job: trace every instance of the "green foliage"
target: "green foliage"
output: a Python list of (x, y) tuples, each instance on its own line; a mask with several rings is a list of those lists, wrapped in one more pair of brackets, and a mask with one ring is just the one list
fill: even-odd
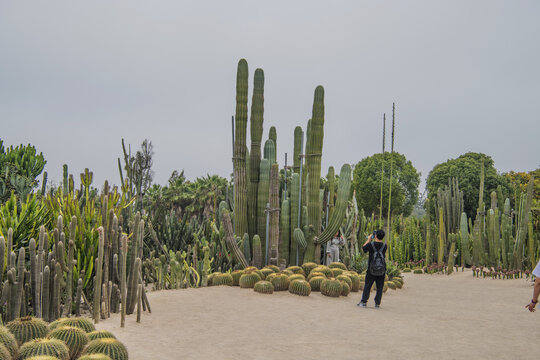
[[(478, 205), (478, 193), (480, 186), (480, 170), (483, 160), (485, 177), (484, 180), (484, 204), (490, 204), (490, 193), (497, 190), (499, 184), (502, 188), (503, 195), (509, 194), (510, 190), (507, 179), (503, 176), (498, 174), (491, 157), (485, 154), (469, 152), (458, 157), (436, 165), (430, 172), (427, 178), (427, 188), (429, 201), (433, 204), (438, 190), (448, 184), (450, 178), (456, 178), (459, 184), (459, 188), (463, 192), (464, 210), (468, 216), (474, 218)], [(435, 214), (432, 208), (432, 214)]]
[[(368, 214), (374, 213), (379, 213), (381, 191), (380, 190), (381, 169), (383, 172), (383, 213), (386, 214), (388, 210), (390, 160), (391, 154), (385, 151), (384, 156), (379, 153), (362, 159), (354, 168), (352, 188), (356, 191), (356, 199), (359, 207), (363, 209)], [(411, 163), (404, 155), (394, 152), (393, 157), (392, 184), (392, 206), (391, 211), (395, 214), (402, 213), (406, 216), (410, 215), (418, 199), (418, 188), (420, 181), (420, 174)]]

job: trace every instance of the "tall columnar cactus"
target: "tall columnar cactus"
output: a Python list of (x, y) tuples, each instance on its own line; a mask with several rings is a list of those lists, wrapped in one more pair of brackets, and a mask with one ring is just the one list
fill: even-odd
[(313, 230), (308, 232), (307, 243), (307, 248), (304, 257), (304, 261), (320, 263), (320, 245), (315, 246), (314, 237), (319, 235), (321, 227), (321, 205), (319, 201), (319, 194), (321, 171), (321, 162), (324, 132), (324, 90), (322, 86), (318, 86), (315, 90), (311, 123), (308, 136), (307, 143), (309, 151), (306, 155), (307, 159), (306, 166), (309, 179), (309, 187), (307, 191), (308, 221), (308, 226)]
[[(336, 204), (335, 210), (332, 215), (327, 226), (316, 240), (317, 244), (324, 244), (333, 238), (336, 232), (338, 231), (346, 216), (346, 212), (350, 196), (351, 176), (351, 168), (349, 164), (344, 164), (341, 169), (338, 190), (338, 198)], [(308, 243), (308, 249), (309, 247), (309, 241)]]
[(234, 201), (235, 206), (234, 215), (234, 227), (235, 235), (241, 236), (248, 231), (247, 218), (247, 181), (248, 177), (246, 169), (246, 142), (248, 102), (248, 65), (245, 59), (241, 59), (238, 64), (237, 75), (236, 96), (235, 131), (234, 154), (234, 182), (235, 186)]
[(242, 252), (239, 248), (233, 234), (231, 221), (230, 220), (230, 216), (227, 210), (224, 210), (221, 215), (222, 217), (222, 222), (224, 229), (225, 233), (224, 237), (228, 248), (231, 252), (238, 263), (244, 268), (249, 266)]
[(438, 266), (442, 266), (444, 262), (444, 256), (446, 248), (446, 235), (443, 217), (443, 212), (442, 208), (439, 208), (439, 232), (438, 236), (439, 240), (438, 255)]
[(328, 218), (330, 219), (332, 216), (334, 209), (335, 187), (335, 171), (333, 166), (330, 166), (328, 170), (327, 178), (328, 190), (329, 194), (328, 199), (329, 199), (328, 208)]
[(96, 274), (94, 282), (94, 293), (93, 314), (93, 318), (95, 323), (99, 323), (100, 313), (101, 300), (102, 280), (103, 254), (104, 254), (104, 231), (103, 227), (99, 227), (98, 230), (99, 237), (98, 250), (98, 256), (97, 263)]
[(461, 251), (462, 261), (462, 265), (463, 267), (467, 265), (472, 265), (472, 260), (470, 250), (470, 240), (469, 236), (468, 227), (467, 215), (463, 212), (461, 215), (460, 226)]
[(251, 252), (250, 239), (248, 234), (244, 234), (243, 240), (242, 242), (243, 248), (243, 252), (244, 256), (246, 259), (248, 264), (250, 264), (252, 261)]
[(266, 261), (278, 266), (278, 257), (279, 235), (279, 168), (277, 162), (271, 165), (269, 198), (270, 204), (270, 213), (269, 246), (269, 256), (271, 258)]
[(271, 126), (269, 130), (269, 139), (270, 139), (274, 142), (275, 148), (275, 152), (277, 155), (277, 132), (275, 126)]
[(450, 244), (451, 242), (450, 250), (448, 255), (448, 259), (447, 274), (451, 274), (453, 270), (455, 260), (455, 256), (456, 244), (459, 237), (459, 234), (454, 234), (452, 233), (448, 235), (449, 239)]
[(299, 204), (300, 184), (300, 177), (298, 173), (293, 173), (291, 180), (291, 196), (289, 201), (290, 215), (290, 255), (288, 263), (296, 265), (296, 258), (297, 246), (293, 236), (294, 229), (302, 225), (298, 223)]
[(251, 145), (249, 169), (250, 173), (250, 182), (248, 202), (248, 228), (250, 237), (257, 233), (257, 195), (259, 180), (259, 176), (261, 156), (261, 144), (263, 129), (264, 99), (264, 73), (262, 69), (255, 69), (254, 84), (251, 111), (250, 129), (251, 139)]
[(262, 254), (261, 241), (260, 236), (256, 234), (256, 235), (253, 236), (253, 266), (254, 266), (258, 268), (262, 267)]
[(274, 141), (271, 139), (267, 139), (264, 145), (264, 158), (269, 160), (271, 165), (275, 163), (276, 163), (276, 147)]
[(290, 234), (290, 203), (288, 199), (284, 199), (282, 202), (281, 211), (281, 216), (280, 221), (281, 223), (279, 249), (279, 254), (278, 263), (284, 262), (285, 264), (289, 264)]
[(258, 209), (257, 222), (257, 234), (259, 235), (261, 242), (261, 246), (263, 250), (263, 258), (262, 260), (264, 264), (266, 260), (264, 257), (264, 250), (266, 246), (266, 208), (269, 201), (269, 188), (270, 170), (271, 166), (270, 164), (270, 160), (266, 159), (262, 159), (260, 163), (260, 170), (259, 185), (257, 197), (257, 205)]
[(296, 126), (294, 132), (294, 138), (293, 159), (293, 169), (294, 173), (299, 173), (300, 171), (300, 167), (301, 159), (300, 157), (302, 153), (302, 138), (303, 134), (302, 129), (300, 126)]
[(121, 327), (125, 327), (125, 317), (127, 310), (127, 293), (126, 278), (127, 266), (126, 268), (128, 248), (127, 242), (127, 238), (124, 234), (121, 239), (121, 245), (120, 249), (121, 251), (120, 255), (122, 260), (121, 259), (120, 272), (120, 279), (121, 285), (120, 289), (121, 293)]
[(507, 198), (504, 203), (504, 208), (503, 213), (501, 217), (501, 229), (502, 233), (501, 244), (501, 249), (502, 263), (504, 268), (507, 269), (509, 268), (511, 259), (509, 255), (510, 247), (510, 241), (512, 234), (512, 225), (510, 205), (510, 200)]

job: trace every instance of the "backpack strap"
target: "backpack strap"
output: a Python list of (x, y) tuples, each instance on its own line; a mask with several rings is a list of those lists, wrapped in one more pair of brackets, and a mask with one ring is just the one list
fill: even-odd
[(374, 251), (374, 255), (376, 255), (376, 253), (381, 253), (382, 256), (382, 251), (384, 250), (386, 246), (386, 242), (384, 243), (383, 244), (383, 245), (380, 250), (377, 250), (375, 246), (374, 247), (374, 242), (371, 242), (372, 247)]

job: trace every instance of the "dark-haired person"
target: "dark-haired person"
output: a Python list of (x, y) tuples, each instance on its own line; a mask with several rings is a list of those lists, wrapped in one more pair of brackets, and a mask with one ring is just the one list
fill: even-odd
[[(361, 300), (357, 305), (361, 307), (367, 307), (367, 302), (369, 298), (372, 285), (375, 281), (376, 285), (375, 308), (379, 308), (381, 302), (383, 291), (386, 268), (386, 265), (384, 260), (387, 247), (383, 240), (386, 233), (382, 230), (377, 230), (375, 233), (375, 238), (373, 238), (373, 234), (368, 237), (362, 248), (365, 253), (369, 252), (368, 266), (365, 278), (365, 283)], [(382, 263), (384, 269), (380, 268), (381, 255), (382, 257)]]
[(538, 303), (538, 299), (540, 294), (540, 261), (539, 261), (532, 273), (533, 273), (536, 277), (533, 290), (533, 296), (531, 302), (525, 307), (531, 312), (533, 312), (537, 310), (535, 308)]

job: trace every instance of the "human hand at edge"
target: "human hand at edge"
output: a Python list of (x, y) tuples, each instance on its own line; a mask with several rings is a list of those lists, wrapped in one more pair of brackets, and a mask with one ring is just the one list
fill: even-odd
[(535, 306), (536, 308), (536, 304), (532, 302), (531, 302), (524, 307), (530, 311), (530, 312), (534, 312), (536, 311)]

